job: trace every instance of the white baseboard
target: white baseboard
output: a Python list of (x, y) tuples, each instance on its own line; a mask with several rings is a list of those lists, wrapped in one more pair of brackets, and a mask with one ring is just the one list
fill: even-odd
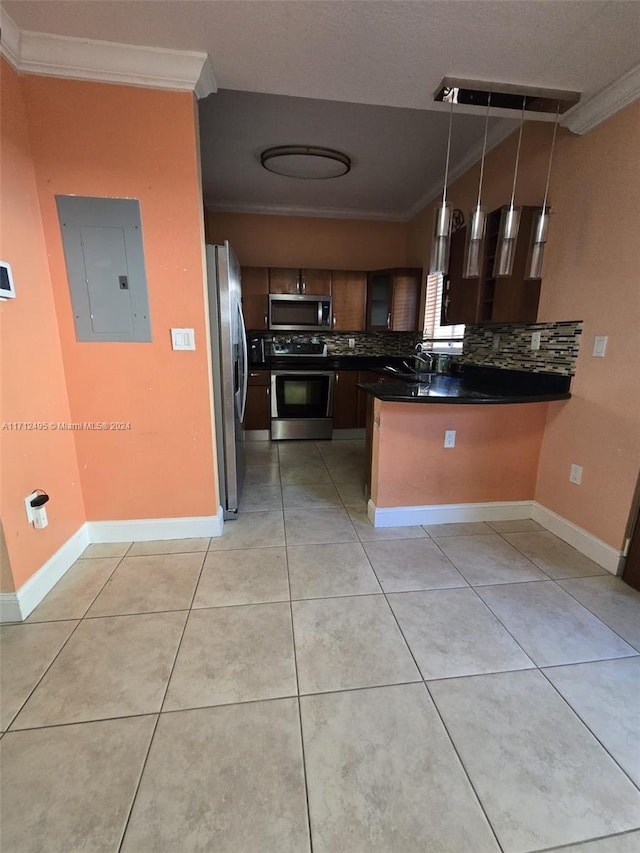
[(15, 593), (0, 593), (0, 622), (18, 622), (26, 619), (29, 615), (80, 556), (89, 544), (125, 541), (141, 541), (222, 536), (223, 523), (223, 510), (219, 506), (217, 516), (156, 519), (138, 519), (118, 521), (87, 522), (30, 578)]
[(432, 505), (379, 508), (369, 499), (367, 513), (374, 527), (404, 526), (461, 522), (488, 521), (523, 519), (532, 517), (533, 501), (519, 501)]
[(537, 502), (532, 503), (532, 518), (550, 531), (588, 557), (613, 575), (621, 574), (624, 564), (623, 553), (587, 531)]
[(26, 619), (29, 615), (79, 557), (90, 543), (88, 525), (84, 523), (41, 567), (37, 572), (33, 575), (14, 593), (0, 595), (0, 622), (19, 621)]
[(142, 519), (107, 521), (91, 521), (87, 523), (91, 543), (99, 543), (160, 540), (205, 537), (218, 537), (222, 535), (223, 525), (223, 511), (220, 506), (216, 516)]
[(379, 508), (369, 499), (367, 514), (374, 527), (404, 526), (461, 522), (510, 520), (531, 518), (613, 575), (621, 574), (624, 562), (622, 551), (614, 548), (587, 531), (540, 504), (534, 501), (492, 502), (443, 505), (433, 505)]

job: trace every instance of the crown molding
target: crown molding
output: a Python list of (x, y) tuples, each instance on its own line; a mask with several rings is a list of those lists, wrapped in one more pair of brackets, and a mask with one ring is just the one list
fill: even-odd
[(405, 214), (394, 211), (377, 211), (342, 208), (310, 208), (299, 206), (292, 206), (244, 202), (234, 203), (229, 203), (208, 201), (205, 197), (205, 208), (210, 211), (224, 213), (240, 213), (266, 215), (342, 219), (404, 222), (409, 219)]
[(20, 47), (20, 29), (0, 5), (0, 55), (4, 56), (13, 66), (17, 68), (19, 59)]
[(2, 9), (2, 53), (18, 71), (49, 76), (114, 83), (152, 88), (194, 92), (199, 99), (216, 91), (216, 84), (208, 55), (202, 52), (174, 50), (63, 36), (20, 30), (12, 19)]
[(617, 80), (587, 100), (579, 103), (565, 114), (560, 123), (575, 134), (584, 135), (617, 112), (640, 98), (640, 64), (623, 75)]
[[(469, 149), (465, 156), (450, 167), (448, 182), (449, 186), (464, 174), (482, 158), (483, 143), (481, 139), (476, 145)], [(515, 130), (513, 118), (509, 119), (503, 119), (495, 124), (488, 133), (486, 150), (487, 154)], [(433, 183), (423, 195), (417, 200), (402, 219), (409, 221), (434, 200), (438, 196), (442, 194), (442, 180)]]

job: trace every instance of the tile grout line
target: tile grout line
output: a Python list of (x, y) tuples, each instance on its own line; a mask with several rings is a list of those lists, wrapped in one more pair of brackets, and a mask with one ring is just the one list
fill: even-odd
[[(124, 555), (119, 559), (114, 568), (85, 611), (84, 615), (77, 619), (77, 623), (57, 652), (36, 682), (24, 701), (5, 728), (3, 734), (8, 731), (33, 695), (51, 668), (82, 623), (88, 611), (120, 565), (124, 557)], [(17, 624), (23, 626), (27, 626), (31, 624), (50, 624), (45, 622), (37, 622), (29, 623), (25, 620)], [(67, 619), (65, 620), (50, 620), (53, 622), (76, 621), (75, 619)]]
[(590, 845), (594, 842), (602, 841), (629, 836), (640, 831), (640, 827), (636, 827), (631, 829), (612, 834), (593, 837), (575, 842), (570, 842), (559, 846), (547, 847), (531, 851), (531, 853), (555, 853), (559, 851), (570, 849), (576, 845)]
[[(542, 668), (538, 668), (541, 674), (571, 711), (578, 719), (590, 734), (627, 778), (636, 789), (640, 791), (640, 784), (634, 780), (619, 762), (589, 725), (582, 717), (578, 710), (574, 708), (566, 697), (562, 693), (559, 689), (547, 675)], [(618, 660), (624, 660), (627, 658), (617, 659)]]
[(286, 522), (283, 522), (284, 538), (285, 563), (287, 574), (287, 580), (289, 592), (289, 603), (292, 645), (294, 667), (296, 686), (296, 695), (302, 764), (307, 818), (307, 825), (309, 837), (309, 852), (313, 853), (313, 837), (309, 796), (309, 790), (307, 774), (307, 767), (302, 719), (300, 692), (294, 619), (293, 616), (293, 604), (291, 596), (291, 583), (288, 559), (286, 527)]
[[(553, 579), (557, 586), (566, 593), (574, 600), (610, 630), (624, 642), (640, 654), (640, 648), (629, 641), (603, 619), (588, 606), (581, 601), (568, 590), (561, 585), (560, 581), (581, 580), (604, 577), (615, 577), (617, 576), (608, 575), (600, 576), (601, 575), (566, 578)], [(616, 579), (621, 580), (621, 578)]]
[[(151, 751), (172, 677), (185, 634), (191, 610), (190, 604), (184, 623), (176, 649), (173, 661), (166, 684), (159, 710), (156, 713), (156, 718), (144, 759), (142, 763), (138, 778), (124, 824), (120, 840), (118, 846), (118, 853), (121, 851), (131, 819), (146, 767), (148, 763)], [(204, 552), (200, 569), (191, 598), (192, 605), (203, 572), (204, 564), (206, 560), (207, 552)]]
[(458, 750), (451, 734), (445, 722), (441, 712), (430, 690), (427, 682), (423, 682), (428, 695), (432, 702), (443, 727), (473, 792), (490, 829), (497, 843), (499, 850), (504, 852), (504, 848), (498, 837), (497, 832), (488, 816), (487, 812), (483, 803)]
[(474, 794), (477, 802), (493, 835), (500, 850), (503, 851), (495, 829), (489, 818), (484, 806), (465, 766), (446, 725), (425, 680), (420, 667), (418, 663), (396, 615), (389, 601), (376, 572), (372, 564), (372, 569), (382, 589), (385, 600), (400, 633), (411, 656), (418, 672), (421, 677), (421, 681), (415, 683), (422, 683), (440, 719), (444, 729), (462, 769)]

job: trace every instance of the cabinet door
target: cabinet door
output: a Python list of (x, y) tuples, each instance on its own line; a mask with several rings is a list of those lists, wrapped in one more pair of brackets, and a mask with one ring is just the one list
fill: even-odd
[(367, 316), (366, 327), (368, 331), (383, 331), (390, 330), (392, 321), (391, 312), (393, 284), (393, 272), (389, 270), (369, 272), (367, 284)]
[(526, 269), (534, 214), (538, 211), (535, 207), (523, 207), (521, 214), (521, 218), (514, 259), (513, 271), (511, 277), (495, 279), (491, 317), (492, 322), (513, 322), (531, 323), (536, 322), (541, 283), (541, 279), (525, 280)]
[(334, 429), (353, 429), (358, 427), (358, 411), (357, 384), (359, 375), (357, 371), (337, 371), (335, 376), (334, 393), (334, 406), (333, 425)]
[(441, 325), (462, 324), (474, 324), (480, 320), (481, 278), (462, 278), (466, 232), (466, 227), (455, 232), (451, 238), (449, 273), (445, 278), (441, 314)]
[(332, 280), (333, 331), (364, 331), (365, 327), (366, 301), (366, 288), (367, 276), (366, 272), (354, 271), (332, 271)]
[(247, 330), (253, 331), (268, 329), (268, 299), (269, 285), (268, 268), (260, 267), (241, 267), (241, 283), (243, 311)]
[[(247, 388), (247, 398), (245, 412), (244, 428), (247, 430), (266, 430), (270, 429), (270, 386), (267, 384), (249, 384)], [(264, 371), (267, 375), (269, 371)]]
[(394, 270), (391, 311), (391, 331), (416, 331), (420, 327), (418, 316), (422, 271), (417, 269)]
[(319, 269), (302, 269), (300, 272), (300, 290), (303, 295), (331, 295), (332, 289), (332, 274), (331, 270)]
[(289, 268), (269, 268), (269, 292), (280, 294), (297, 294), (301, 292), (300, 287), (300, 270)]

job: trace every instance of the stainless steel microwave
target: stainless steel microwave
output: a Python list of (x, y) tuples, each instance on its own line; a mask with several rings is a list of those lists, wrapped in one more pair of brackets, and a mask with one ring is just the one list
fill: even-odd
[(327, 330), (331, 329), (332, 309), (332, 301), (330, 296), (299, 295), (287, 294), (269, 294), (269, 329), (275, 331), (310, 331)]

